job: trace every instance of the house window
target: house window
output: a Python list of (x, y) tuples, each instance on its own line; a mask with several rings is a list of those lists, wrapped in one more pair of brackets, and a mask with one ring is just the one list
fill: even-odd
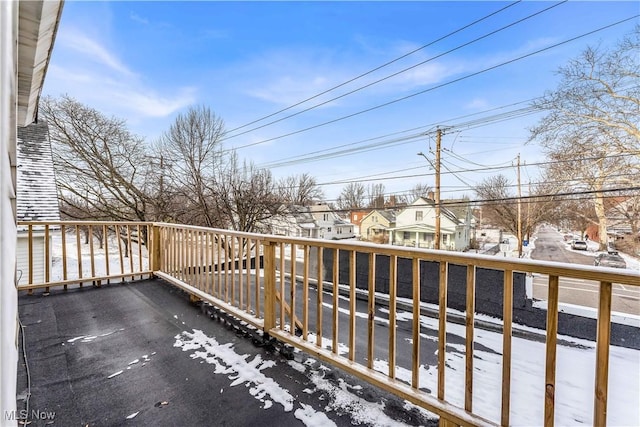
[(330, 220), (329, 219), (329, 214), (327, 213), (326, 212), (323, 216), (323, 220), (326, 221)]
[(372, 218), (372, 221), (375, 223), (379, 222), (378, 221), (377, 215), (376, 217), (375, 214)]
[(337, 234), (342, 234), (342, 229), (340, 228), (337, 229)]
[(331, 227), (328, 227), (327, 230), (327, 232), (331, 232)]
[(357, 220), (358, 218), (358, 214), (354, 214), (354, 220)]
[(461, 232), (458, 232), (458, 238), (461, 238)]
[(404, 232), (403, 234), (404, 240), (409, 240), (411, 237), (411, 233), (409, 232)]
[(421, 211), (416, 211), (415, 214), (415, 220), (418, 221), (422, 221), (423, 217), (423, 212)]

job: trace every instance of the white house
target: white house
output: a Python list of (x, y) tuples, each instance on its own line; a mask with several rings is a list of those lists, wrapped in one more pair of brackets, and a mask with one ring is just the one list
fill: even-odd
[(275, 235), (295, 237), (319, 238), (319, 228), (308, 207), (292, 205), (283, 205), (278, 210), (277, 214), (262, 222), (260, 227), (264, 232)]
[(17, 342), (18, 316), (16, 281), (17, 214), (16, 191), (17, 162), (16, 158), (17, 130), (19, 126), (27, 126), (35, 121), (39, 99), (62, 10), (62, 1), (49, 0), (45, 1), (0, 1), (0, 189), (0, 273), (0, 414), (3, 426), (16, 426), (17, 420), (5, 419), (4, 415), (16, 410), (16, 389), (18, 354)]
[[(389, 229), (389, 243), (394, 245), (409, 246), (431, 249), (435, 247), (435, 232), (436, 212), (434, 200), (425, 198), (419, 198), (399, 213), (396, 217), (395, 227)], [(472, 216), (468, 212), (463, 220), (457, 217), (455, 213), (445, 207), (441, 207), (440, 214), (441, 249), (462, 251), (468, 248), (471, 235)]]
[(318, 204), (309, 207), (311, 213), (318, 227), (318, 238), (325, 239), (331, 239), (335, 240), (351, 238), (355, 237), (355, 225), (346, 220), (341, 218), (325, 204)]

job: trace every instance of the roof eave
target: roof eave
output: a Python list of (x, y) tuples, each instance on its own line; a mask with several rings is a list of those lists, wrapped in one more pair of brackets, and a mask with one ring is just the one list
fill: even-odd
[(38, 104), (55, 39), (62, 10), (63, 0), (47, 0), (45, 1), (25, 1), (19, 3), (18, 58), (18, 95), (17, 100), (18, 126), (26, 126), (35, 121), (37, 116)]

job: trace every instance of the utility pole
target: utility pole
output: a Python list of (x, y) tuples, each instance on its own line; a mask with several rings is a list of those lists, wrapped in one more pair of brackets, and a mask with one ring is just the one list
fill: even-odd
[(440, 183), (441, 147), (441, 143), (442, 131), (439, 127), (436, 132), (436, 146), (435, 169), (435, 242), (434, 248), (437, 250), (440, 249), (441, 231), (441, 220)]
[(522, 220), (521, 216), (522, 212), (521, 203), (521, 199), (522, 195), (521, 190), (520, 165), (520, 154), (518, 154), (517, 159), (517, 175), (518, 193), (517, 216), (517, 229), (518, 249), (518, 253), (520, 258), (522, 255), (522, 247), (523, 249), (522, 240)]
[(434, 202), (435, 206), (435, 232), (434, 249), (440, 249), (441, 231), (441, 218), (440, 183), (441, 147), (442, 129), (437, 128), (436, 133), (436, 151), (435, 164), (422, 152), (417, 153), (417, 155), (424, 157), (435, 170), (435, 198)]

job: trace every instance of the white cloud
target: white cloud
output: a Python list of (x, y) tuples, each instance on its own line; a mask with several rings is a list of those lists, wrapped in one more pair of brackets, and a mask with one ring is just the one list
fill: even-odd
[(148, 19), (147, 19), (136, 14), (132, 12), (130, 14), (130, 19), (135, 22), (137, 22), (144, 25), (148, 25), (149, 23)]
[(57, 61), (55, 55), (48, 71), (45, 89), (46, 93), (53, 96), (67, 94), (105, 113), (125, 118), (130, 121), (138, 121), (143, 118), (166, 117), (196, 101), (196, 87), (182, 87), (174, 88), (164, 86), (161, 91), (144, 82), (146, 77), (135, 72), (100, 42), (77, 30), (66, 30), (59, 40), (56, 49), (61, 59)]
[(476, 110), (481, 109), (485, 109), (489, 106), (489, 102), (485, 99), (477, 98), (475, 98), (465, 104), (464, 107), (465, 109)]
[(83, 59), (87, 59), (106, 66), (119, 73), (129, 76), (134, 76), (133, 72), (114, 55), (103, 46), (96, 41), (76, 30), (66, 30), (61, 32), (58, 41), (63, 47), (70, 49), (87, 56)]

